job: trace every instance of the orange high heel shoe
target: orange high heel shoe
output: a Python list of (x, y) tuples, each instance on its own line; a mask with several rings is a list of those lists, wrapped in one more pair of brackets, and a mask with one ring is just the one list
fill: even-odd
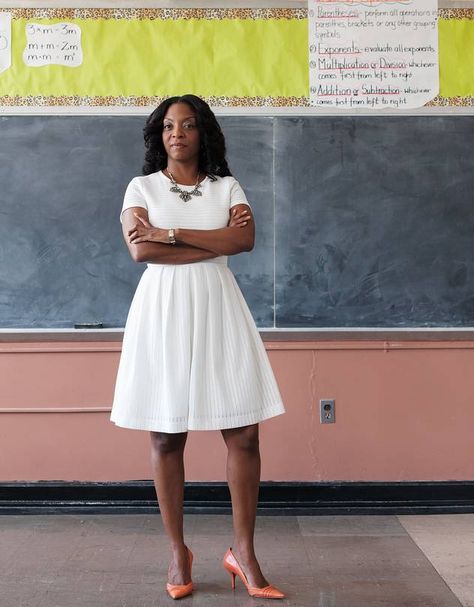
[(271, 585), (261, 588), (251, 587), (248, 582), (246, 577), (234, 555), (231, 548), (229, 548), (224, 557), (223, 562), (223, 567), (230, 573), (232, 580), (232, 589), (235, 590), (235, 578), (237, 574), (244, 584), (250, 596), (257, 598), (280, 599), (285, 598), (285, 595), (275, 587)]
[[(166, 585), (166, 589), (171, 598), (175, 599), (179, 599), (192, 594), (193, 590), (193, 583), (192, 581), (187, 584), (183, 585), (175, 585), (168, 583)], [(192, 569), (193, 555), (189, 548), (187, 548), (190, 565), (190, 574)]]

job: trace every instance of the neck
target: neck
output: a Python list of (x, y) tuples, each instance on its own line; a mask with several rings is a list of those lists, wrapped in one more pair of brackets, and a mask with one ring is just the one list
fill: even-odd
[(186, 185), (195, 185), (198, 175), (198, 163), (196, 162), (191, 163), (187, 164), (179, 163), (169, 160), (167, 166), (168, 172), (172, 173), (175, 180), (179, 183)]

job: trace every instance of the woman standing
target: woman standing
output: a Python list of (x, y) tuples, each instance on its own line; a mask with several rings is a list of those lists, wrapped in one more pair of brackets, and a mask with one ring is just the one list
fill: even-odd
[(236, 574), (242, 579), (250, 595), (266, 598), (283, 598), (283, 594), (268, 583), (261, 571), (255, 554), (253, 541), (260, 474), (258, 422), (285, 412), (282, 400), (263, 345), (250, 312), (232, 273), (227, 266), (227, 256), (253, 249), (255, 226), (251, 210), (240, 184), (232, 177), (226, 161), (224, 137), (213, 113), (204, 101), (192, 94), (165, 100), (148, 118), (144, 130), (146, 149), (144, 175), (133, 179), (126, 190), (121, 217), (124, 237), (133, 260), (148, 263), (135, 293), (127, 319), (111, 419), (118, 426), (150, 431), (152, 464), (159, 507), (172, 550), (167, 589), (172, 598), (180, 598), (193, 592), (191, 569), (193, 556), (183, 538), (184, 449), (188, 430), (220, 430), (228, 449), (227, 476), (232, 500), (234, 535), (233, 548), (227, 551), (223, 563), (231, 575), (233, 588)]

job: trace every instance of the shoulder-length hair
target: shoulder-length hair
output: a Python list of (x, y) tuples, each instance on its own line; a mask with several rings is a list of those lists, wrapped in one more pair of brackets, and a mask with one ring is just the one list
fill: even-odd
[(216, 177), (232, 176), (225, 157), (226, 149), (224, 136), (214, 114), (207, 103), (197, 96), (190, 94), (181, 96), (171, 97), (163, 101), (152, 113), (147, 120), (143, 131), (146, 150), (145, 155), (145, 162), (143, 166), (143, 174), (147, 175), (165, 169), (167, 165), (167, 154), (163, 144), (162, 135), (164, 118), (170, 106), (179, 102), (188, 104), (194, 111), (200, 138), (199, 165), (199, 171), (208, 175), (211, 179)]

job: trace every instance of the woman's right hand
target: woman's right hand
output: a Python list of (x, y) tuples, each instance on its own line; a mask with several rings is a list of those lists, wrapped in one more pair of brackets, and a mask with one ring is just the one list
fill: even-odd
[(231, 211), (230, 219), (227, 227), (244, 227), (250, 219), (250, 215), (248, 214), (247, 210), (243, 210), (237, 213), (237, 208)]

